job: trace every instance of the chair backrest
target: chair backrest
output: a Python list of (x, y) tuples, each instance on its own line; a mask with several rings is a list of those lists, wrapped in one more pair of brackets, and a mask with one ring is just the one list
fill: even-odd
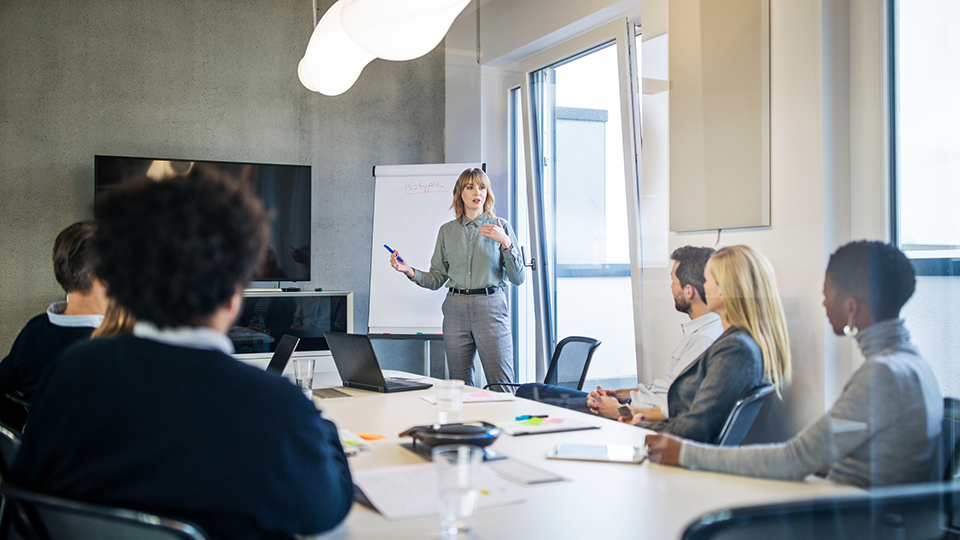
[(5, 424), (0, 423), (0, 481), (7, 481), (9, 478), (9, 472), (21, 444), (21, 435), (19, 431)]
[(960, 443), (960, 406), (960, 400), (948, 397), (944, 401), (944, 415), (942, 423), (940, 454), (941, 458), (937, 472), (937, 480), (956, 482), (960, 481), (958, 477), (958, 465), (960, 465)]
[(569, 388), (582, 389), (591, 360), (594, 353), (601, 341), (593, 338), (577, 336), (570, 336), (559, 342), (555, 350), (544, 381), (547, 384)]
[(872, 489), (868, 494), (839, 498), (819, 499), (723, 510), (706, 514), (689, 525), (682, 536), (683, 540), (742, 540), (767, 539), (788, 540), (799, 539), (836, 540), (870, 539), (929, 540), (944, 538), (949, 527), (945, 518), (956, 512), (960, 486), (944, 483), (932, 483)]
[(766, 385), (755, 389), (738, 400), (733, 407), (717, 439), (717, 444), (721, 446), (739, 446), (754, 422), (763, 404), (765, 398), (776, 390), (773, 385)]
[(0, 484), (0, 494), (3, 498), (6, 514), (12, 521), (9, 538), (15, 540), (81, 540), (86, 539), (117, 540), (209, 540), (208, 536), (196, 525), (141, 512), (94, 505), (36, 493), (13, 487), (7, 484)]

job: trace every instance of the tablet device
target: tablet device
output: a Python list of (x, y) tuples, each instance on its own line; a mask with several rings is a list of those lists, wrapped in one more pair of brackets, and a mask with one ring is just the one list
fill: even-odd
[(647, 457), (644, 448), (627, 445), (614, 444), (606, 445), (560, 444), (549, 451), (546, 457), (550, 459), (560, 459), (628, 463), (642, 463)]

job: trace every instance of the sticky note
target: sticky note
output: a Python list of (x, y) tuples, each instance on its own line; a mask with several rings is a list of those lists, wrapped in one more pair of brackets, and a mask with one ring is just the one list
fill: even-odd
[(386, 439), (386, 436), (378, 434), (363, 432), (356, 432), (362, 439), (370, 441), (371, 440), (377, 440)]
[(529, 426), (538, 425), (544, 421), (545, 420), (550, 420), (548, 419), (540, 418), (534, 417), (536, 418), (531, 418), (527, 420), (519, 422), (520, 425), (527, 425)]

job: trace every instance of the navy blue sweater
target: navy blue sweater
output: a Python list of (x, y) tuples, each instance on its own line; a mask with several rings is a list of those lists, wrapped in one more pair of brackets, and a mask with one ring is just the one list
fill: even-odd
[(71, 344), (89, 338), (95, 328), (89, 327), (65, 327), (52, 324), (44, 312), (30, 320), (21, 331), (14, 343), (8, 356), (0, 362), (0, 392), (21, 391), (27, 400), (31, 400), (39, 385), (42, 374), (51, 363)]
[(11, 474), (13, 484), (45, 493), (100, 504), (147, 511), (199, 524), (213, 539), (288, 538), (295, 534), (315, 534), (332, 528), (342, 521), (352, 505), (352, 480), (334, 423), (321, 418), (313, 405), (289, 381), (245, 365), (220, 352), (171, 346), (128, 335), (78, 344), (65, 351), (57, 365), (49, 371), (31, 407), (30, 423)]

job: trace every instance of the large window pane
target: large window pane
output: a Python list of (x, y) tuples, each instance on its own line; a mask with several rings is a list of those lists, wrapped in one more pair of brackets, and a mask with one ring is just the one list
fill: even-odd
[(960, 346), (960, 333), (953, 329), (960, 327), (960, 306), (953, 300), (960, 292), (960, 190), (960, 39), (954, 27), (960, 16), (960, 2), (953, 0), (900, 0), (894, 4), (894, 75), (896, 164), (895, 235), (901, 247), (913, 260), (918, 273), (916, 292), (902, 310), (913, 340), (936, 374), (943, 396), (960, 396), (960, 379), (956, 367), (956, 352)]
[(898, 2), (897, 70), (898, 106), (899, 194), (899, 238), (902, 248), (913, 256), (960, 257), (960, 169), (960, 48), (960, 37), (954, 28), (960, 17), (960, 3), (955, 0), (911, 0)]
[(636, 347), (633, 318), (622, 136), (620, 117), (620, 89), (616, 47), (611, 43), (588, 53), (543, 69), (532, 75), (535, 153), (540, 171), (539, 193), (543, 204), (542, 228), (545, 247), (543, 258), (547, 264), (548, 314), (552, 337), (556, 342), (569, 335), (583, 335), (599, 339), (604, 343), (595, 354), (589, 375), (591, 382), (617, 387), (636, 384)]

